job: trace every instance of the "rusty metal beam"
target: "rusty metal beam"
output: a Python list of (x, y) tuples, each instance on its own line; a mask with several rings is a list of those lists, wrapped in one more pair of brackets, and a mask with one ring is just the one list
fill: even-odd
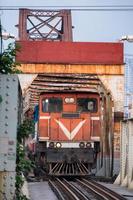
[(33, 86), (44, 87), (42, 86), (46, 87), (44, 86), (55, 87), (74, 87), (81, 88), (79, 87), (83, 88), (87, 88), (91, 86), (89, 85), (99, 85), (98, 81), (97, 84), (95, 81), (94, 83), (92, 82), (88, 83), (90, 84), (86, 83), (82, 84), (78, 83), (58, 83), (60, 82), (57, 83), (53, 82), (55, 83), (51, 82), (53, 83), (45, 82), (35, 82), (31, 85)]
[(19, 14), (19, 39), (22, 40), (36, 40), (61, 41), (72, 41), (72, 30), (71, 11), (69, 10), (44, 10), (36, 9), (38, 10), (28, 9), (20, 9)]
[(91, 80), (89, 79), (93, 80), (96, 79), (94, 80), (99, 80), (98, 76), (94, 74), (80, 74), (76, 73), (72, 74), (56, 73), (57, 74), (50, 73), (47, 73), (43, 74), (39, 74), (37, 78), (42, 77), (58, 77), (67, 78), (65, 77), (73, 79), (72, 78), (72, 77), (76, 79), (77, 78), (78, 79), (82, 79), (86, 78), (87, 80)]

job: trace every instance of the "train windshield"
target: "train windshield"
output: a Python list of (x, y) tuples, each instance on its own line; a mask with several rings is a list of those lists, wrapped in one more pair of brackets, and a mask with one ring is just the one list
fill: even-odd
[(45, 112), (62, 112), (63, 108), (63, 103), (62, 98), (57, 98), (53, 97), (55, 98), (47, 98), (42, 100), (42, 111)]
[(78, 98), (77, 101), (77, 111), (80, 112), (97, 112), (97, 99), (91, 98), (92, 99), (88, 98)]

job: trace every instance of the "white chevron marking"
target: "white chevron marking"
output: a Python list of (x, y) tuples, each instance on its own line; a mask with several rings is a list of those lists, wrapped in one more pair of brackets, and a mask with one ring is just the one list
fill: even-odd
[(87, 120), (84, 120), (82, 121), (75, 127), (71, 133), (71, 138), (73, 139), (78, 132), (85, 122)]
[(62, 122), (55, 119), (56, 123), (57, 122), (64, 133), (68, 138), (68, 139), (72, 140), (70, 139), (73, 139), (83, 125), (84, 124), (86, 120), (81, 121), (73, 130), (72, 132), (68, 132), (70, 131), (64, 126)]

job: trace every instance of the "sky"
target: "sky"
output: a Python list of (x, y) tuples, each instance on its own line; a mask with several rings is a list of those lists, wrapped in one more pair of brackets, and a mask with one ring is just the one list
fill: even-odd
[[(72, 0), (17, 0), (0, 0), (0, 8), (14, 6), (28, 8), (31, 6), (34, 6), (34, 9), (44, 6), (44, 9), (63, 9), (72, 8), (72, 25), (74, 26), (73, 33), (73, 40), (83, 42), (116, 42), (124, 35), (133, 35), (133, 6), (133, 0)], [(15, 26), (18, 22), (18, 10), (0, 10), (1, 20), (3, 29), (12, 34), (18, 37), (17, 29)], [(131, 6), (126, 8), (132, 8), (132, 10), (127, 9), (126, 11), (98, 10), (96, 9), (103, 8), (107, 9), (104, 7), (93, 7), (96, 6), (112, 6), (115, 5), (120, 6), (127, 5)], [(125, 54), (133, 54), (133, 43), (124, 42), (124, 50)], [(74, 10), (77, 5), (79, 10)], [(92, 8), (97, 10), (89, 10)], [(10, 42), (10, 39), (5, 45)], [(56, 6), (60, 6), (59, 8)]]

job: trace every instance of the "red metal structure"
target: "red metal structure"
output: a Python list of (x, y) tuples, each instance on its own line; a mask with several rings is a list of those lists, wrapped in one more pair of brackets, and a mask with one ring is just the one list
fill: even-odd
[(72, 41), (72, 28), (71, 15), (71, 11), (69, 10), (40, 10), (24, 9), (20, 9), (19, 16), (19, 39), (22, 40), (34, 40), (57, 41)]
[(19, 43), (21, 47), (21, 51), (17, 55), (17, 60), (22, 63), (30, 63), (30, 64), (34, 63), (39, 64), (43, 63), (64, 64), (104, 64), (108, 65), (117, 64), (123, 64), (123, 44), (121, 43), (116, 43), (84, 42), (56, 42), (34, 41), (20, 41), (17, 43)]

